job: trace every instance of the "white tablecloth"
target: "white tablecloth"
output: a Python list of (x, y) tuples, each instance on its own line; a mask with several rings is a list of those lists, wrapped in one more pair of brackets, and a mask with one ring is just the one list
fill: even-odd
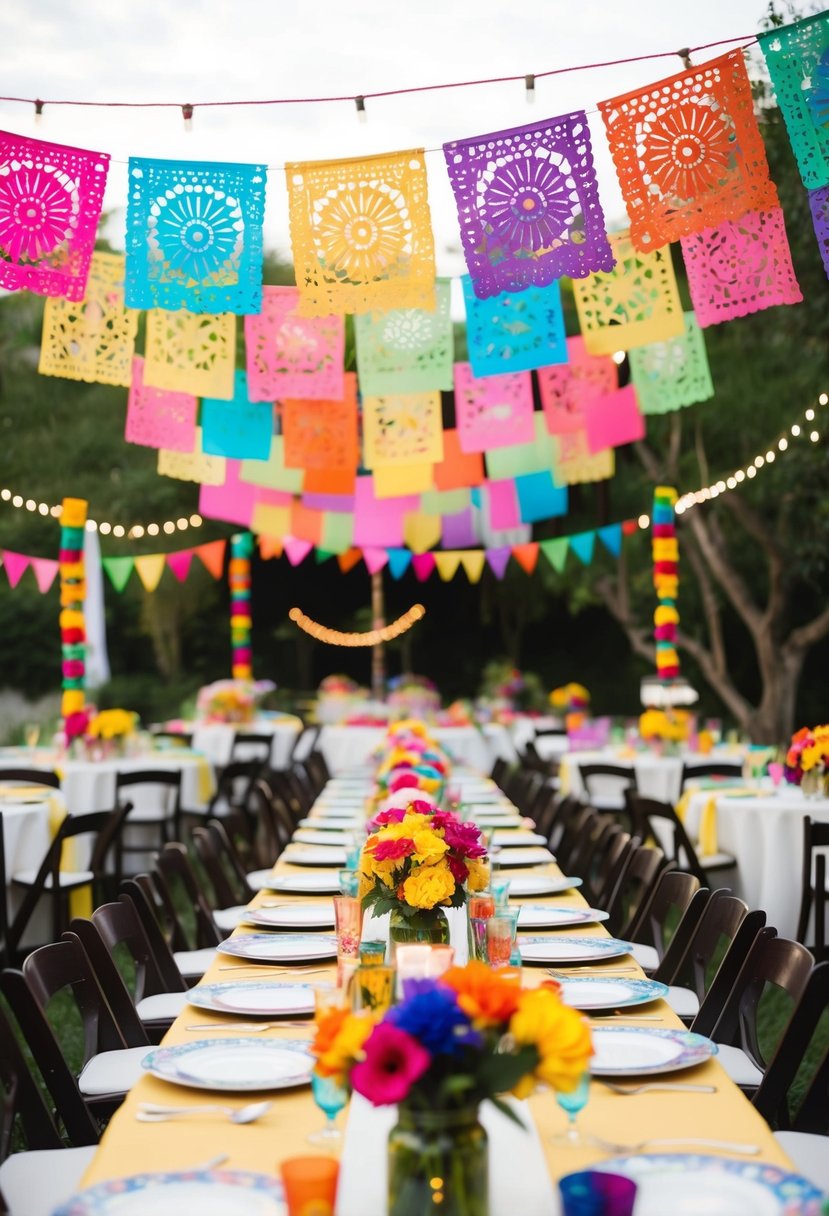
[[(54, 810), (56, 819), (64, 813), (63, 798), (57, 790), (37, 802), (28, 802), (0, 796), (0, 808), (5, 856), (5, 875), (7, 882), (7, 912), (10, 922), (16, 913), (25, 893), (24, 889), (13, 885), (10, 880), (14, 873), (39, 867), (52, 840), (50, 821)], [(49, 907), (39, 907), (23, 940), (24, 945), (42, 942), (50, 937)]]
[[(561, 763), (566, 772), (566, 778), (561, 773), (562, 785), (574, 794), (584, 797), (585, 793), (578, 769), (579, 764), (610, 764), (635, 770), (639, 793), (644, 796), (665, 802), (676, 803), (679, 797), (683, 764), (708, 763), (718, 761), (741, 763), (741, 757), (731, 752), (727, 754), (719, 752), (703, 755), (690, 752), (678, 755), (659, 755), (653, 752), (638, 753), (633, 757), (616, 749), (609, 748), (595, 751), (567, 751), (561, 758)], [(607, 778), (607, 792), (612, 795), (618, 788), (618, 783)], [(605, 795), (597, 777), (594, 782), (598, 797)]]
[[(720, 848), (736, 856), (739, 892), (751, 908), (766, 910), (769, 925), (776, 927), (781, 936), (793, 937), (796, 931), (801, 893), (803, 816), (829, 823), (829, 799), (807, 800), (797, 787), (782, 786), (765, 797), (729, 797), (725, 792), (716, 796), (718, 844)], [(702, 811), (711, 795), (711, 791), (700, 791), (691, 797), (686, 815), (686, 823), (692, 838), (697, 835)]]
[[(489, 772), (496, 756), (506, 753), (503, 758), (508, 759), (514, 754), (506, 729), (495, 724), (489, 724), (482, 730), (475, 727), (440, 727), (430, 728), (435, 739), (457, 760), (480, 772)], [(385, 737), (387, 728), (370, 726), (326, 726), (322, 727), (317, 746), (324, 756), (329, 769), (333, 773), (364, 763)]]
[[(288, 768), (293, 747), (302, 728), (299, 720), (291, 718), (282, 719), (258, 718), (252, 722), (240, 725), (220, 723), (192, 724), (194, 750), (201, 752), (216, 766), (222, 767), (228, 763), (236, 733), (271, 735), (272, 739), (270, 758), (270, 768), (279, 771)], [(243, 760), (247, 758), (243, 745), (235, 758)]]

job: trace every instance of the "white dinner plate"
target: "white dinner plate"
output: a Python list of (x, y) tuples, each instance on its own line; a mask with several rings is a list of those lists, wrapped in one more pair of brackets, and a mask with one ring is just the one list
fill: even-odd
[(669, 987), (657, 981), (608, 977), (574, 977), (560, 980), (561, 998), (566, 1004), (583, 1011), (602, 1009), (621, 1008), (643, 1004), (665, 997)]
[(510, 898), (559, 894), (581, 887), (583, 881), (580, 877), (574, 876), (549, 877), (541, 875), (510, 875)]
[(154, 1049), (142, 1060), (142, 1066), (154, 1076), (180, 1085), (203, 1089), (242, 1092), (280, 1089), (308, 1084), (314, 1061), (308, 1050), (308, 1043), (297, 1040), (241, 1039), (209, 1039)]
[(358, 829), (364, 825), (365, 820), (354, 816), (330, 816), (313, 813), (312, 815), (300, 819), (298, 826), (302, 828), (311, 828), (318, 831), (326, 831), (341, 832), (347, 830)]
[[(546, 846), (547, 838), (540, 834), (519, 827), (511, 829), (497, 830), (493, 833), (493, 845), (511, 849), (519, 847), (542, 845)], [(510, 852), (510, 858), (514, 855)]]
[(290, 845), (282, 855), (283, 860), (291, 865), (324, 866), (343, 868), (346, 863), (346, 853), (344, 848), (317, 845)]
[(313, 1013), (315, 1005), (315, 987), (309, 984), (267, 981), (247, 981), (195, 986), (187, 991), (186, 998), (189, 1005), (209, 1010), (240, 1015), (269, 1017), (290, 1016)]
[(337, 952), (336, 937), (327, 935), (297, 934), (259, 934), (236, 935), (218, 944), (217, 949), (223, 954), (270, 963), (298, 962), (334, 958)]
[(55, 1212), (53, 1216), (146, 1216), (149, 1212), (156, 1216), (285, 1216), (287, 1210), (283, 1200), (283, 1187), (274, 1177), (233, 1170), (211, 1170), (173, 1173), (146, 1173), (100, 1183), (75, 1195)]
[(521, 905), (517, 923), (519, 931), (540, 928), (559, 928), (603, 922), (608, 919), (608, 913), (594, 908), (556, 906), (543, 904), (525, 904)]
[(605, 1160), (590, 1167), (631, 1177), (637, 1184), (635, 1216), (693, 1216), (709, 1213), (713, 1216), (813, 1216), (820, 1216), (822, 1196), (820, 1190), (805, 1178), (764, 1162), (735, 1160), (724, 1157), (678, 1154), (655, 1154)]
[(717, 1052), (717, 1045), (703, 1036), (685, 1030), (603, 1026), (592, 1028), (593, 1055), (590, 1061), (590, 1070), (595, 1075), (637, 1077), (681, 1070), (704, 1062)]
[(363, 808), (350, 804), (343, 806), (332, 804), (325, 804), (315, 803), (312, 809), (313, 816), (319, 815), (330, 820), (339, 820), (341, 830), (345, 821), (349, 821), (358, 817), (357, 813)]
[(632, 948), (630, 943), (609, 937), (545, 936), (547, 937), (518, 937), (518, 943), (523, 963), (561, 964), (593, 962), (622, 956), (628, 954)]
[(342, 830), (338, 831), (324, 830), (313, 828), (300, 828), (293, 833), (293, 842), (309, 845), (335, 847), (339, 846), (347, 847), (352, 844), (351, 834)]
[(470, 816), (471, 821), (481, 828), (507, 828), (514, 827), (519, 829), (522, 825), (522, 817), (513, 811), (506, 811), (502, 813), (489, 814), (482, 811)]
[(263, 889), (271, 891), (312, 895), (323, 894), (339, 894), (339, 882), (335, 874), (318, 873), (298, 874), (284, 872), (277, 874), (272, 874), (262, 884)]
[(286, 929), (316, 929), (333, 928), (335, 923), (333, 902), (327, 901), (322, 903), (289, 904), (283, 907), (267, 908), (252, 908), (244, 913), (244, 923), (253, 924), (263, 928)]
[(503, 853), (500, 860), (502, 868), (506, 868), (530, 866), (543, 866), (555, 861), (554, 855), (546, 848), (533, 846), (525, 847), (510, 848), (507, 852)]

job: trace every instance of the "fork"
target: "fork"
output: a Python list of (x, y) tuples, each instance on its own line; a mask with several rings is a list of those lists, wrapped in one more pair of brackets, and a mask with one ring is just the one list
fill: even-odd
[(297, 1020), (287, 1020), (276, 1022), (229, 1022), (218, 1024), (199, 1024), (189, 1025), (184, 1028), (188, 1031), (200, 1032), (221, 1031), (245, 1031), (251, 1033), (258, 1033), (268, 1030), (286, 1028), (295, 1028), (299, 1027), (309, 1029), (313, 1026), (313, 1017), (303, 1021)]
[(646, 1083), (631, 1087), (621, 1085), (599, 1078), (591, 1078), (604, 1087), (619, 1095), (628, 1096), (654, 1091), (717, 1093), (717, 1086), (685, 1083)]
[(320, 973), (329, 970), (325, 967), (307, 968), (292, 968), (280, 967), (265, 963), (259, 964), (242, 965), (238, 964), (230, 965), (220, 965), (218, 969), (222, 971), (231, 970), (264, 970), (274, 974), (282, 975), (286, 974), (299, 975)]
[(658, 1015), (648, 1014), (626, 1014), (621, 1011), (616, 1011), (615, 1013), (607, 1015), (590, 1015), (590, 1021), (603, 1021), (607, 1020), (615, 1022), (632, 1020), (639, 1021), (664, 1022), (664, 1018)]
[(596, 1136), (589, 1136), (590, 1142), (606, 1152), (628, 1154), (655, 1147), (665, 1147), (686, 1146), (712, 1148), (742, 1156), (757, 1156), (761, 1151), (758, 1145), (695, 1137), (658, 1138), (648, 1139), (634, 1143), (621, 1144), (608, 1141)]
[(547, 973), (557, 978), (568, 978), (575, 973), (579, 973), (588, 972), (597, 976), (625, 973), (640, 972), (638, 967), (630, 966), (599, 968), (592, 966), (579, 966), (560, 970), (552, 968), (546, 968)]

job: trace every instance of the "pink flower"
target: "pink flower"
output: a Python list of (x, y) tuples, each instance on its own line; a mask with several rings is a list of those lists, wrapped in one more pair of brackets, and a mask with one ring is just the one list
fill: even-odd
[(453, 877), (458, 884), (465, 882), (469, 874), (469, 870), (464, 861), (457, 857), (450, 852), (447, 856), (448, 866)]
[(427, 1070), (431, 1062), (431, 1055), (411, 1035), (387, 1023), (382, 1023), (375, 1027), (364, 1046), (364, 1059), (351, 1070), (351, 1082), (354, 1090), (364, 1096), (375, 1105), (382, 1105), (398, 1103), (407, 1097), (412, 1086)]
[(387, 826), (394, 823), (400, 823), (405, 816), (406, 808), (402, 807), (392, 807), (378, 813), (370, 822), (370, 828), (377, 828)]
[(90, 715), (89, 711), (85, 709), (68, 715), (64, 721), (64, 732), (68, 742), (75, 738), (84, 735), (89, 724), (90, 719)]
[(393, 792), (403, 788), (417, 788), (418, 784), (418, 778), (412, 771), (405, 771), (396, 774), (389, 783), (389, 789)]
[(481, 843), (480, 829), (472, 823), (464, 823), (456, 821), (455, 823), (447, 823), (444, 832), (444, 839), (449, 848), (468, 858), (483, 858), (486, 854), (486, 849)]
[(430, 803), (422, 799), (415, 799), (408, 805), (408, 811), (421, 815), (431, 815), (434, 809)]
[(373, 848), (373, 856), (376, 861), (399, 860), (415, 852), (415, 845), (413, 840), (405, 838), (400, 838), (395, 840), (381, 841)]

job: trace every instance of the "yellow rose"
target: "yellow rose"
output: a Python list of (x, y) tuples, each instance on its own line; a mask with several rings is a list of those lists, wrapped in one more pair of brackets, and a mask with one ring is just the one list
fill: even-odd
[(815, 767), (820, 761), (822, 757), (821, 750), (817, 744), (811, 744), (804, 748), (800, 758), (801, 766), (804, 772), (809, 771)]
[(473, 893), (485, 890), (489, 884), (491, 874), (489, 863), (483, 860), (477, 859), (466, 860), (468, 871), (466, 883), (467, 890)]
[(432, 909), (450, 898), (455, 892), (455, 881), (446, 863), (442, 862), (435, 865), (417, 866), (404, 883), (403, 888), (404, 899), (410, 906), (425, 909)]
[(444, 840), (433, 829), (422, 829), (415, 832), (412, 838), (415, 845), (414, 861), (421, 865), (433, 865), (441, 860), (448, 848)]
[[(522, 993), (519, 1008), (510, 1020), (510, 1033), (518, 1044), (535, 1046), (540, 1058), (534, 1072), (535, 1077), (557, 1090), (568, 1092), (573, 1090), (587, 1067), (592, 1051), (589, 1027), (586, 1020), (575, 1010), (563, 1004), (555, 991), (543, 987)], [(527, 1077), (513, 1091), (520, 1097), (528, 1096)]]

